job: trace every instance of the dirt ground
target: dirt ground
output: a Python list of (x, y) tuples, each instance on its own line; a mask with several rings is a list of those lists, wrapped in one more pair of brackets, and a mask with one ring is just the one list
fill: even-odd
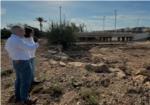
[[(30, 94), (32, 98), (38, 98), (36, 105), (150, 105), (150, 41), (141, 42), (137, 42), (129, 43), (125, 45), (114, 45), (108, 46), (101, 45), (85, 46), (75, 47), (63, 53), (61, 53), (49, 48), (48, 47), (45, 39), (40, 39), (40, 46), (37, 51), (36, 64), (36, 78), (42, 82), (42, 83), (34, 87)], [(1, 64), (1, 101), (2, 105), (17, 105), (9, 101), (9, 99), (14, 93), (14, 88), (15, 74), (11, 64), (11, 62), (4, 48), (5, 41), (1, 41), (1, 55), (2, 59)]]

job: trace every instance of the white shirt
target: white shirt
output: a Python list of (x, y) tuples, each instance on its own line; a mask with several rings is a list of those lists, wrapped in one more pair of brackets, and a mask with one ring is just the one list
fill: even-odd
[[(30, 38), (24, 38), (24, 41), (29, 44), (35, 44), (34, 39), (33, 41), (33, 37), (28, 37)], [(36, 49), (31, 49), (33, 50), (29, 50), (30, 58), (36, 57), (35, 56)]]
[(12, 60), (29, 60), (30, 58), (29, 50), (31, 50), (35, 49), (39, 46), (38, 43), (33, 44), (29, 44), (27, 43), (23, 40), (24, 38), (25, 37), (20, 37), (16, 35), (12, 34), (8, 39), (6, 42), (5, 48), (7, 51), (9, 55)]

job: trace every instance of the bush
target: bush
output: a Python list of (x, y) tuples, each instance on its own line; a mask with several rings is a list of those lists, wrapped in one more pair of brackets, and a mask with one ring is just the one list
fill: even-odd
[(98, 98), (98, 94), (100, 94), (96, 91), (92, 89), (88, 88), (82, 88), (80, 92), (80, 95), (83, 100), (84, 100), (86, 105), (99, 105)]
[(53, 24), (53, 22), (50, 27), (50, 29), (48, 33), (47, 33), (49, 45), (50, 44), (58, 45), (56, 44), (62, 45), (62, 46), (64, 50), (68, 49), (71, 45), (73, 45), (76, 40), (76, 36), (75, 35), (76, 29), (70, 25), (68, 24), (62, 24), (61, 26), (57, 24)]
[(11, 69), (7, 69), (9, 70), (5, 70), (1, 71), (1, 77), (3, 77), (10, 76), (13, 72), (13, 70)]
[(6, 39), (10, 37), (11, 33), (11, 31), (5, 28), (1, 29), (1, 39)]
[(53, 85), (43, 90), (42, 91), (43, 94), (49, 94), (52, 100), (57, 101), (59, 101), (60, 97), (62, 96), (64, 92), (63, 87), (59, 84), (51, 84)]

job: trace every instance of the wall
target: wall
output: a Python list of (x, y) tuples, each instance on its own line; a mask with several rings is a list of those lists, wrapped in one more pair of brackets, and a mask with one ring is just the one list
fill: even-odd
[(138, 33), (140, 34), (135, 34), (134, 37), (133, 41), (134, 40), (140, 40), (147, 39), (150, 35), (147, 33)]

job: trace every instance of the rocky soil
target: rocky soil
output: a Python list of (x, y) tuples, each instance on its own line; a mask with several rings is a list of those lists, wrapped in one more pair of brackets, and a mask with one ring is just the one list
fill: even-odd
[[(36, 78), (42, 81), (42, 83), (34, 87), (30, 93), (32, 98), (38, 98), (36, 105), (150, 105), (150, 42), (136, 42), (130, 43), (126, 45), (116, 45), (106, 46), (102, 45), (94, 46), (85, 46), (75, 47), (69, 50), (62, 53), (57, 51), (56, 47), (48, 47), (45, 39), (40, 39), (40, 47), (37, 51), (36, 66)], [(5, 41), (2, 41), (1, 46), (1, 53), (2, 57), (1, 68), (2, 68), (1, 73), (1, 101), (2, 105), (17, 105), (10, 101), (10, 97), (14, 94), (14, 86), (15, 74), (10, 61), (6, 52), (4, 49), (4, 45)]]

